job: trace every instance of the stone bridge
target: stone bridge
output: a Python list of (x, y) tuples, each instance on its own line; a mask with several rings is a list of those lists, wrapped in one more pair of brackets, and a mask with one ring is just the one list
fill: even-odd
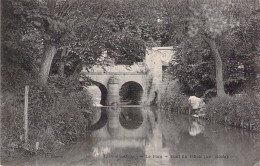
[[(169, 62), (169, 61), (173, 55), (173, 47), (154, 47), (151, 49), (147, 50), (144, 62), (135, 63), (135, 64), (131, 66), (121, 65), (111, 65), (106, 67), (102, 66), (95, 66), (91, 69), (82, 68), (81, 75), (90, 79), (92, 83), (100, 89), (101, 93), (101, 98), (100, 105), (119, 105), (124, 103), (124, 99), (132, 96), (132, 100), (127, 102), (132, 102), (132, 105), (149, 105), (152, 103), (157, 104), (160, 100), (160, 92), (162, 88), (162, 69), (164, 64)], [(86, 80), (81, 77), (80, 81), (84, 82)], [(128, 89), (127, 93), (121, 92), (126, 89)], [(125, 95), (125, 98), (119, 95), (120, 93)], [(131, 101), (136, 100), (137, 97), (139, 101)]]

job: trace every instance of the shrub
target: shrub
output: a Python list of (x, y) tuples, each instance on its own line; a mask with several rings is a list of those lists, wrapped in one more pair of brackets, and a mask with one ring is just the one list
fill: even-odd
[(23, 101), (21, 97), (22, 96), (16, 95), (18, 96), (12, 96), (14, 95), (7, 93), (9, 94), (6, 94), (2, 101), (1, 106), (1, 152), (2, 152), (1, 156), (2, 160), (8, 156), (13, 156), (15, 148), (16, 148), (21, 145), (20, 134), (21, 136), (23, 132), (24, 134), (23, 127)]
[[(29, 107), (28, 111), (29, 127), (29, 136), (28, 134), (29, 142), (29, 151), (34, 151), (36, 142), (40, 143), (39, 150), (44, 153), (50, 153), (56, 151), (61, 147), (60, 145), (68, 144), (76, 141), (85, 135), (85, 127), (91, 118), (82, 114), (82, 112), (86, 112), (90, 114), (92, 110), (92, 105), (91, 96), (85, 91), (79, 88), (80, 87), (76, 79), (70, 78), (63, 79), (57, 78), (51, 78), (50, 82), (45, 88), (35, 83), (31, 83), (29, 91)], [(1, 138), (2, 160), (8, 160), (23, 155), (23, 151), (21, 151), (24, 144), (24, 130), (23, 128), (24, 124), (23, 120), (24, 98), (24, 89), (22, 89), (13, 94), (5, 92), (3, 102), (2, 100), (1, 124), (2, 122)]]
[(189, 108), (189, 106), (188, 97), (180, 92), (179, 87), (176, 81), (166, 82), (165, 84), (166, 84), (164, 93), (162, 94), (161, 103), (161, 108), (164, 108), (162, 109), (167, 110), (177, 112), (187, 113)]
[(259, 130), (260, 122), (260, 104), (256, 96), (252, 94), (244, 94), (240, 96), (231, 96), (217, 97), (208, 102), (206, 108), (206, 116), (220, 123), (225, 123), (229, 125), (246, 128), (250, 128), (253, 130)]
[(187, 96), (186, 96), (182, 94), (177, 94), (173, 95), (167, 99), (167, 100), (162, 103), (165, 106), (163, 107), (169, 110), (174, 112), (178, 112), (187, 113), (187, 111), (189, 108), (188, 100)]

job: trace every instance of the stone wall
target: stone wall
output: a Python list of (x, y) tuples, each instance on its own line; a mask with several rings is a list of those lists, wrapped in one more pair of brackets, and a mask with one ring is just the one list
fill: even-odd
[[(162, 68), (163, 64), (167, 64), (172, 58), (174, 54), (173, 47), (152, 47), (151, 49), (147, 49), (145, 59), (145, 64), (146, 64), (149, 71), (148, 73), (147, 80), (147, 85), (152, 86), (150, 87), (146, 87), (151, 90), (147, 96), (147, 101), (150, 103), (155, 104), (159, 104), (161, 96), (161, 92), (163, 91), (162, 80)], [(151, 79), (153, 81), (150, 83)]]

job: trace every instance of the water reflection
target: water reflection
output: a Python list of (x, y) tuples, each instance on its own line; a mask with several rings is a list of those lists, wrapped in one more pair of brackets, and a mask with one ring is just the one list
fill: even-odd
[(191, 136), (195, 136), (199, 134), (204, 132), (204, 127), (205, 123), (202, 123), (204, 122), (198, 119), (195, 120), (197, 121), (193, 121), (191, 125), (191, 127), (189, 131), (189, 133)]
[[(160, 124), (155, 113), (148, 108), (120, 108), (122, 109), (108, 108), (107, 113), (108, 120), (106, 125), (102, 128), (93, 132), (92, 135), (92, 139), (99, 140), (93, 147), (93, 157), (98, 157), (102, 160), (104, 160), (104, 164), (108, 162), (113, 165), (121, 165), (128, 164), (134, 162), (131, 160), (138, 161), (135, 165), (144, 165), (145, 163), (148, 165), (170, 165), (170, 159), (169, 150), (163, 147), (163, 136)], [(112, 161), (116, 161), (115, 163)]]
[(19, 165), (66, 165), (109, 166), (137, 166), (145, 165), (149, 166), (172, 165), (182, 166), (183, 165), (191, 166), (202, 165), (213, 166), (230, 165), (252, 165), (260, 160), (260, 151), (259, 140), (246, 136), (235, 130), (225, 131), (224, 127), (217, 125), (208, 123), (199, 119), (189, 119), (185, 116), (176, 114), (170, 115), (162, 114), (157, 109), (149, 108), (120, 108), (111, 107), (107, 108), (103, 108), (96, 112), (95, 116), (95, 121), (92, 125), (88, 126), (88, 130), (91, 134), (86, 140), (70, 147), (63, 153), (54, 157), (47, 158), (42, 156), (37, 157), (25, 162), (19, 162)]

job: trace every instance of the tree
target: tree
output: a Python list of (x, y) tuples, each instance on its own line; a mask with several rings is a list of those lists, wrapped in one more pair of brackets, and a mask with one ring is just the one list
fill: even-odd
[[(3, 92), (7, 91), (12, 92), (16, 91), (19, 88), (23, 87), (28, 82), (28, 78), (33, 78), (35, 75), (37, 69), (36, 65), (37, 61), (38, 49), (35, 49), (39, 46), (37, 42), (34, 43), (34, 46), (27, 42), (27, 38), (30, 36), (25, 36), (26, 31), (24, 29), (27, 25), (21, 14), (24, 10), (13, 1), (6, 0), (2, 2), (2, 45), (1, 49), (2, 73), (2, 87)], [(33, 31), (29, 25), (27, 28), (29, 33)], [(35, 54), (36, 56), (31, 56)]]
[[(91, 20), (96, 20), (96, 15), (98, 15), (100, 10), (96, 10), (100, 7), (101, 2), (94, 3), (89, 1), (75, 0), (45, 0), (41, 1), (37, 0), (21, 1), (14, 0), (10, 1), (11, 5), (18, 11), (20, 15), (20, 19), (24, 21), (27, 26), (24, 26), (22, 37), (24, 39), (33, 46), (34, 43), (39, 43), (39, 51), (42, 55), (40, 68), (39, 71), (39, 79), (42, 84), (46, 84), (53, 58), (59, 48), (63, 47), (64, 49), (71, 44), (72, 40), (77, 40), (78, 36), (75, 35), (75, 32), (82, 28), (82, 24), (86, 26), (91, 24), (85, 24), (85, 22), (94, 22)], [(93, 11), (94, 6), (98, 6), (94, 9)], [(91, 31), (87, 32), (90, 33)]]
[(215, 60), (216, 78), (217, 96), (221, 96), (225, 95), (224, 87), (223, 70), (223, 64), (221, 54), (220, 56), (218, 41), (221, 36), (221, 35), (234, 28), (234, 27), (238, 25), (238, 21), (231, 15), (230, 16), (229, 14), (224, 12), (228, 9), (226, 5), (227, 4), (221, 3), (223, 4), (216, 5), (212, 5), (206, 4), (202, 5), (202, 7), (196, 10), (197, 9), (194, 10), (193, 21), (191, 22), (190, 31), (189, 30), (190, 35), (200, 35), (209, 46), (211, 50)]
[[(254, 48), (252, 47), (257, 39), (250, 35), (256, 30), (252, 28), (253, 22), (250, 18), (252, 18), (252, 13), (254, 3), (250, 2), (240, 3), (242, 2), (224, 3), (226, 2), (216, 3), (209, 2), (207, 3), (201, 3), (198, 1), (187, 1), (190, 3), (180, 4), (183, 10), (188, 12), (185, 14), (179, 14), (176, 12), (168, 11), (168, 13), (175, 13), (166, 17), (168, 21), (166, 25), (170, 27), (173, 23), (175, 27), (179, 25), (180, 28), (171, 29), (176, 34), (180, 33), (179, 38), (172, 37), (169, 41), (177, 43), (181, 49), (176, 49), (189, 56), (180, 56), (185, 59), (193, 59), (193, 60), (184, 61), (180, 59), (181, 61), (186, 63), (187, 69), (186, 71), (193, 71), (195, 75), (200, 71), (202, 66), (206, 68), (205, 64), (211, 64), (211, 58), (206, 61), (205, 56), (210, 55), (214, 56), (215, 68), (215, 78), (217, 93), (220, 96), (225, 95), (224, 87), (225, 83), (232, 82), (239, 80), (243, 80), (245, 71), (240, 68), (241, 64), (245, 64), (249, 59), (253, 59), (254, 55)], [(201, 80), (206, 78), (202, 76), (196, 83), (195, 85), (201, 85)], [(243, 34), (247, 41), (241, 40), (241, 36), (239, 37), (239, 32)], [(173, 15), (174, 20), (179, 22), (179, 24), (174, 23), (174, 21), (170, 21)], [(242, 51), (235, 51), (239, 48), (245, 49)], [(206, 71), (207, 75), (212, 73)], [(250, 6), (250, 8), (246, 8), (245, 6)], [(195, 84), (190, 82), (190, 85)], [(187, 58), (192, 55), (193, 57)], [(246, 49), (249, 52), (245, 52)], [(194, 59), (197, 55), (197, 59)], [(241, 75), (236, 78), (239, 74)]]
[[(19, 20), (19, 26), (16, 26), (14, 22), (11, 28), (5, 28), (5, 39), (9, 42), (9, 46), (19, 53), (25, 53), (20, 57), (25, 59), (25, 55), (34, 60), (29, 62), (33, 65), (35, 75), (39, 78), (39, 82), (43, 85), (46, 85), (52, 66), (58, 65), (60, 76), (64, 76), (64, 69), (68, 69), (75, 72), (79, 71), (83, 63), (90, 67), (98, 62), (98, 58), (101, 54), (103, 50), (109, 50), (111, 57), (116, 58), (119, 63), (126, 60), (129, 65), (134, 61), (140, 61), (144, 56), (146, 46), (152, 46), (156, 45), (159, 37), (158, 34), (157, 20), (158, 10), (155, 8), (159, 1), (153, 0), (157, 3), (147, 3), (147, 0), (137, 1), (111, 1), (107, 2), (102, 0), (95, 1), (75, 0), (7, 0), (6, 3), (14, 10), (16, 19)], [(14, 39), (15, 35), (12, 35), (14, 29), (20, 37)], [(11, 21), (8, 17), (5, 21)], [(10, 43), (14, 44), (11, 47)]]
[[(98, 57), (103, 51), (107, 51), (109, 57), (115, 59), (117, 64), (122, 64), (129, 65), (135, 62), (141, 61), (144, 57), (145, 53), (145, 47), (153, 46), (157, 45), (157, 42), (160, 36), (153, 32), (158, 32), (157, 17), (158, 12), (155, 10), (156, 2), (145, 6), (147, 0), (138, 1), (134, 0), (132, 1), (110, 1), (105, 3), (107, 8), (103, 13), (97, 24), (93, 21), (92, 25), (96, 25), (92, 32), (91, 36), (86, 35), (88, 30), (86, 27), (82, 26), (82, 30), (78, 31), (76, 36), (80, 36), (79, 40), (72, 41), (71, 47), (71, 51), (68, 56), (67, 62), (80, 67), (83, 63), (87, 68), (91, 68), (95, 64), (104, 65), (108, 64)], [(89, 41), (87, 44), (84, 40), (80, 41), (80, 39), (83, 39), (88, 37)]]

